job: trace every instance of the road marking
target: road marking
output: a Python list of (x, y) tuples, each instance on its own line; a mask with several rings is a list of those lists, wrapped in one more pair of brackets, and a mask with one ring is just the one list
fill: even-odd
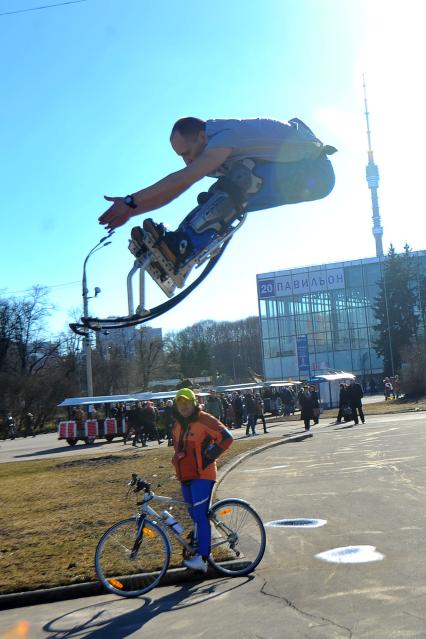
[(275, 520), (266, 523), (263, 525), (270, 527), (280, 527), (303, 528), (313, 528), (320, 527), (326, 524), (328, 520), (318, 519), (298, 518), (289, 519)]
[(351, 546), (335, 548), (315, 555), (315, 557), (321, 560), (333, 563), (363, 563), (375, 561), (379, 561), (384, 559), (384, 555), (377, 551), (375, 546), (365, 545), (361, 545), (359, 546)]

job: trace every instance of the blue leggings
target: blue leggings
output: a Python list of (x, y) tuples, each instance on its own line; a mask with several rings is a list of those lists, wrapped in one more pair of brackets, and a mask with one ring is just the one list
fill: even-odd
[(189, 513), (194, 523), (194, 529), (198, 544), (198, 553), (205, 558), (209, 557), (211, 542), (211, 532), (210, 523), (207, 516), (210, 507), (210, 503), (214, 482), (213, 480), (198, 479), (180, 483), (183, 497), (188, 506)]

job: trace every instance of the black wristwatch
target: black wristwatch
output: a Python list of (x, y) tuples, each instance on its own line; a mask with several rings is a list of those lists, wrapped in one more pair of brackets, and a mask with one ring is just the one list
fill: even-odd
[(138, 208), (137, 207), (136, 203), (135, 203), (133, 195), (127, 195), (124, 199), (124, 203), (130, 207), (134, 209)]

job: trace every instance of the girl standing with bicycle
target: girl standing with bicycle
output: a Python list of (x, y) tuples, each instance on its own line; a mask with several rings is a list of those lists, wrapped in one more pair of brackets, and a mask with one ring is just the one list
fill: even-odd
[(213, 487), (217, 476), (217, 470), (216, 459), (231, 445), (233, 438), (231, 434), (220, 421), (208, 413), (201, 411), (196, 397), (192, 389), (184, 388), (177, 391), (174, 408), (173, 444), (175, 451), (172, 461), (175, 467), (177, 477), (180, 481), (183, 497), (188, 506), (189, 513), (194, 523), (194, 532), (197, 538), (198, 552), (194, 557), (183, 561), (187, 568), (207, 572), (207, 559), (210, 553), (211, 539), (211, 532), (208, 514)]

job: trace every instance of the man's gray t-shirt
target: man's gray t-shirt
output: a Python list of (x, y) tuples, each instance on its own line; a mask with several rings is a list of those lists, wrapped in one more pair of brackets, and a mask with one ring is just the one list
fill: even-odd
[(207, 149), (223, 147), (233, 149), (223, 166), (224, 169), (243, 159), (248, 158), (265, 162), (279, 162), (283, 163), (294, 162), (307, 159), (316, 159), (321, 153), (323, 145), (303, 122), (297, 119), (286, 122), (263, 118), (256, 119), (222, 119), (206, 120)]

